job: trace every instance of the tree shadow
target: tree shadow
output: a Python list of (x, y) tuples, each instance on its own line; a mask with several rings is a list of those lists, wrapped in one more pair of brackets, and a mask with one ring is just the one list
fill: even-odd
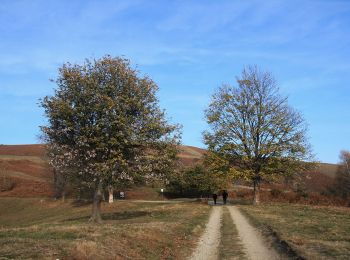
[(252, 205), (253, 203), (253, 201), (249, 199), (243, 199), (235, 198), (237, 199), (232, 199), (228, 200), (228, 205)]
[(74, 207), (83, 207), (89, 205), (93, 204), (92, 203), (92, 201), (90, 200), (75, 200), (70, 204)]
[[(102, 220), (123, 220), (132, 219), (140, 217), (145, 217), (143, 216), (151, 215), (151, 212), (141, 211), (125, 211), (123, 212), (113, 212), (103, 213), (101, 214)], [(69, 222), (72, 221), (76, 221), (89, 220), (90, 216), (91, 215), (88, 215), (77, 217), (66, 219), (65, 221)]]
[(119, 212), (103, 213), (102, 215), (102, 219), (105, 220), (123, 220), (130, 219), (147, 216), (147, 215), (151, 215), (151, 212), (143, 211), (125, 211), (123, 212)]

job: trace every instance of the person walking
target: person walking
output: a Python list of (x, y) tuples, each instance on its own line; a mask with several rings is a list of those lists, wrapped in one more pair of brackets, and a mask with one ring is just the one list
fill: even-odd
[(225, 205), (227, 201), (228, 194), (226, 190), (224, 190), (222, 194), (223, 198), (223, 201)]
[(216, 204), (217, 198), (217, 194), (215, 193), (212, 194), (212, 195), (214, 202), (215, 206)]

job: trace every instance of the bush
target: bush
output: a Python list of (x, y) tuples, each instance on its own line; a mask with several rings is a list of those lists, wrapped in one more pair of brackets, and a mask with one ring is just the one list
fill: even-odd
[(282, 192), (281, 190), (277, 189), (271, 189), (270, 193), (273, 198), (277, 198), (281, 196)]
[(244, 199), (252, 199), (253, 197), (253, 190), (245, 189), (239, 189), (241, 190), (237, 190), (236, 193), (237, 198)]
[(4, 176), (0, 182), (0, 192), (10, 191), (11, 190), (15, 187), (15, 182), (9, 178)]
[(188, 168), (184, 168), (177, 172), (173, 173), (170, 177), (169, 182), (166, 188), (167, 192), (163, 195), (170, 198), (181, 197), (197, 197), (210, 196), (212, 186), (210, 182), (211, 180), (210, 175), (204, 167), (199, 165), (197, 165)]
[(299, 198), (303, 197), (301, 198), (308, 198), (309, 195), (306, 191), (306, 190), (298, 188), (295, 192), (296, 192), (296, 193)]

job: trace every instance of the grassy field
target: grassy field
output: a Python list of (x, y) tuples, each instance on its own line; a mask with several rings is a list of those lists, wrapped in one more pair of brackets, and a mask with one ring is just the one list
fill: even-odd
[(64, 203), (46, 199), (0, 198), (0, 259), (108, 259), (181, 259), (190, 254), (197, 237), (201, 234), (205, 226), (208, 216), (209, 207), (198, 203), (154, 203), (118, 201), (110, 205), (104, 203), (102, 209), (104, 222), (101, 226), (88, 223), (91, 208), (90, 204), (80, 205), (69, 202)]
[(286, 241), (297, 254), (307, 259), (350, 259), (350, 208), (321, 207), (287, 204), (268, 204), (259, 206), (243, 205), (240, 208), (253, 224), (259, 227), (267, 233), (271, 233), (271, 229), (276, 232), (278, 237), (282, 240)]

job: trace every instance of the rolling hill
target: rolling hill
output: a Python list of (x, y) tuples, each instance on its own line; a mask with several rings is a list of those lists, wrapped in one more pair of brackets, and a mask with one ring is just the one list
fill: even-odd
[[(53, 196), (53, 174), (47, 161), (45, 149), (45, 145), (39, 144), (31, 144), (27, 145), (0, 145), (0, 196), (13, 196), (26, 197), (49, 196)], [(180, 161), (184, 166), (190, 166), (200, 161), (205, 151), (206, 150), (190, 146), (181, 146), (179, 155)]]
[[(45, 196), (53, 196), (53, 173), (48, 164), (45, 152), (45, 145), (39, 144), (30, 144), (28, 145), (0, 145), (0, 196), (36, 197)], [(337, 166), (336, 164), (331, 164), (321, 163), (315, 171), (307, 173), (304, 180), (307, 188), (311, 191), (320, 191), (333, 182)], [(179, 155), (180, 161), (184, 166), (190, 166), (200, 162), (206, 150), (191, 146), (181, 146)]]

